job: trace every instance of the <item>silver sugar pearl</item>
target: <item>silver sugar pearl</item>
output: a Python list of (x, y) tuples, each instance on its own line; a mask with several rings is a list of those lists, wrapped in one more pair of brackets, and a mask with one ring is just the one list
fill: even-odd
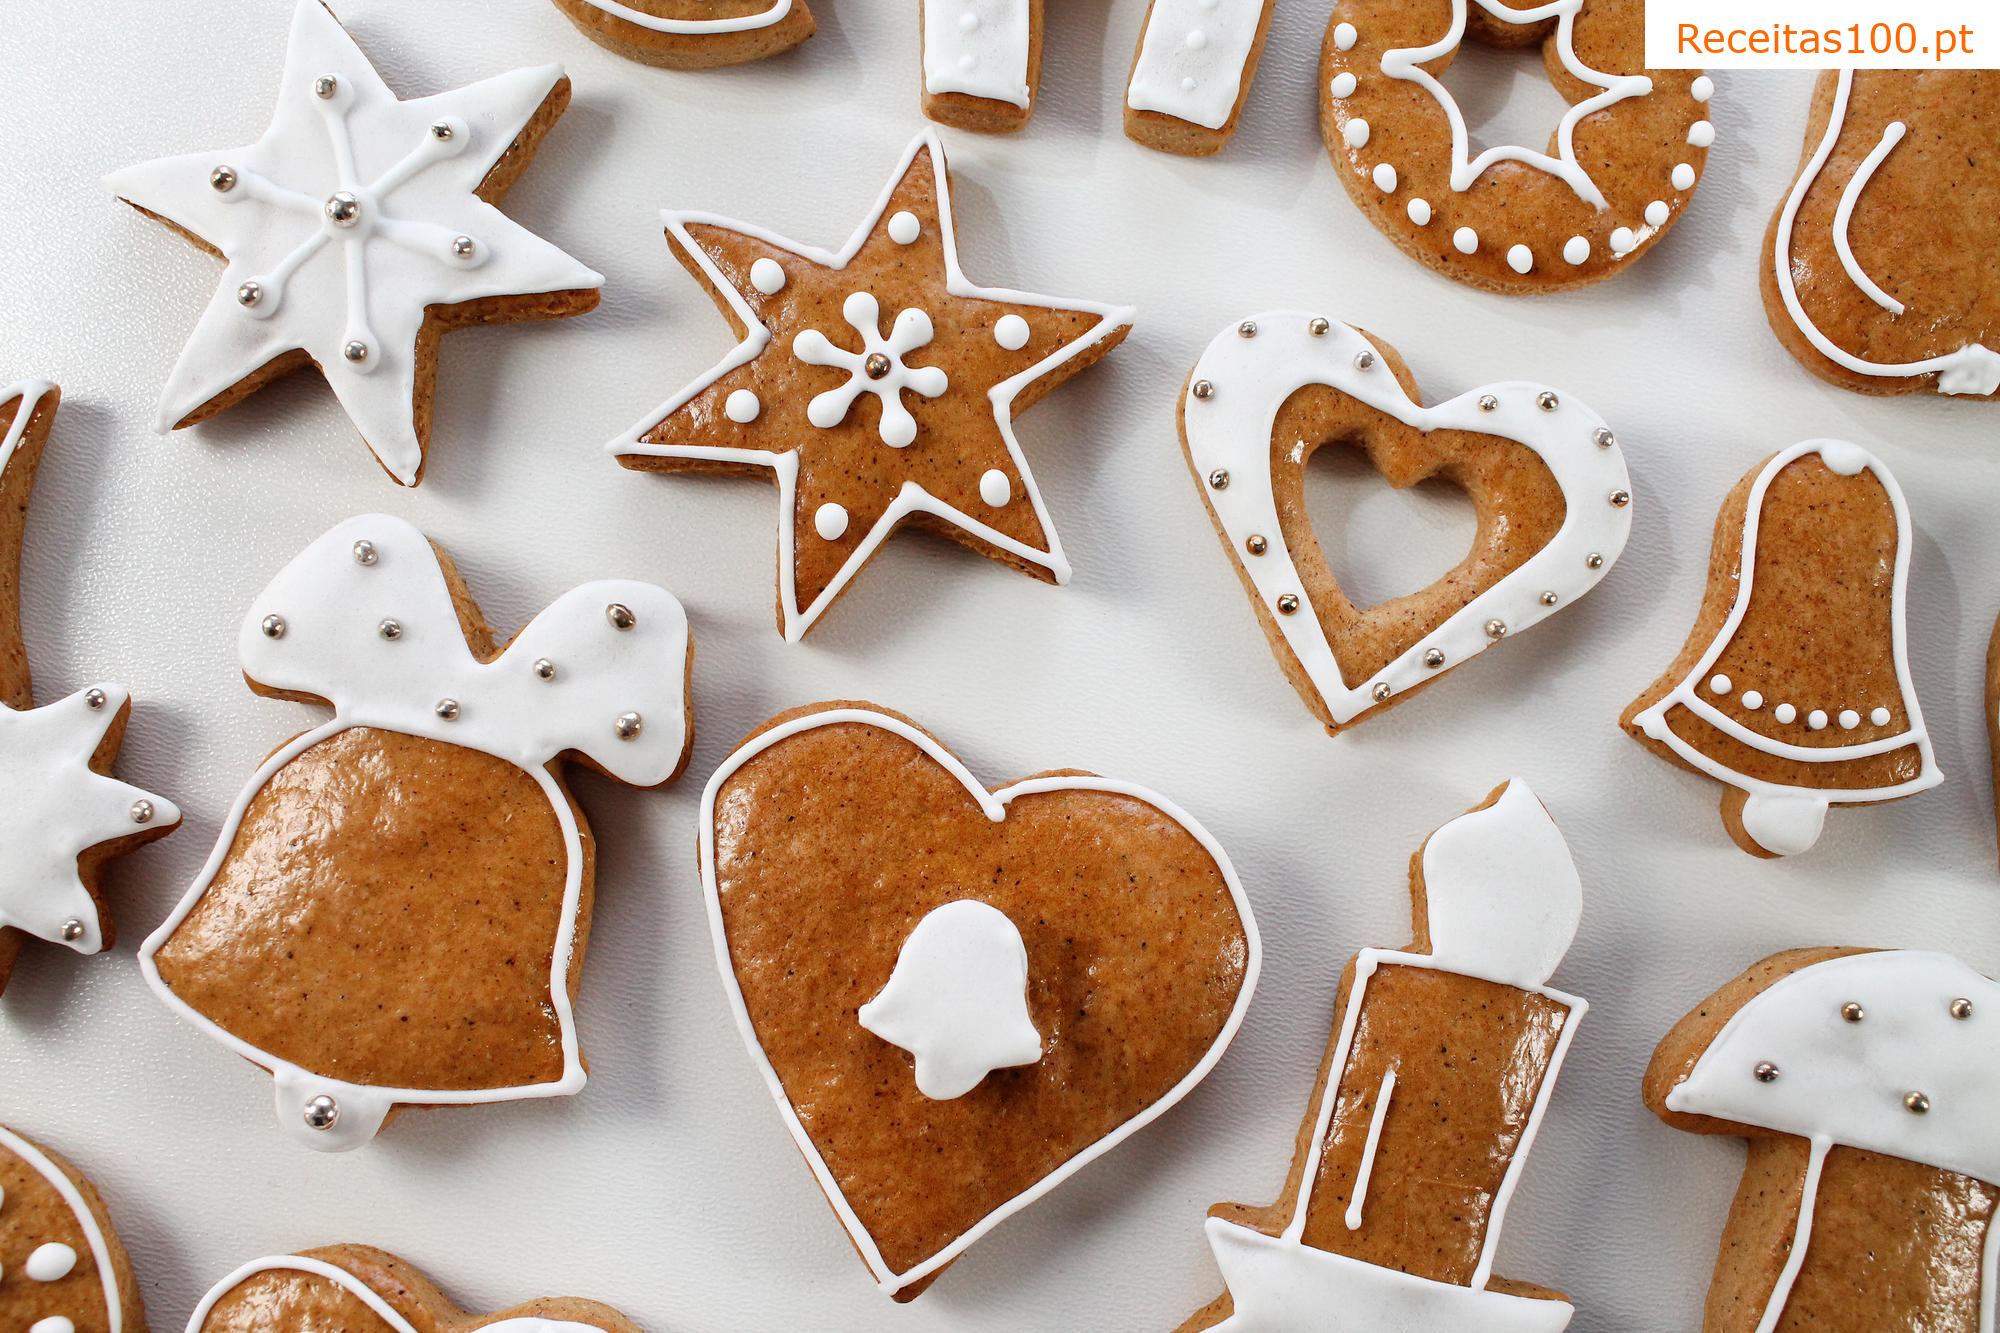
[(309, 1128), (318, 1131), (332, 1130), (340, 1116), (340, 1112), (337, 1102), (332, 1097), (322, 1094), (311, 1099), (303, 1109), (303, 1121)]
[(1263, 556), (1268, 549), (1268, 541), (1262, 534), (1252, 534), (1246, 541), (1245, 545), (1248, 553), (1254, 556)]
[(1842, 1005), (1840, 1011), (1842, 1018), (1849, 1023), (1861, 1023), (1866, 1016), (1864, 1007), (1859, 1002), (1849, 1001)]
[(433, 123), (430, 127), (430, 134), (436, 140), (441, 142), (450, 141), (454, 136), (455, 132), (454, 128), (448, 121), (440, 120)]
[(451, 248), (453, 255), (461, 259), (471, 258), (476, 250), (476, 244), (470, 236), (460, 235), (455, 237), (451, 243)]
[(1588, 568), (1594, 570), (1600, 569), (1604, 564), (1604, 558), (1600, 553), (1592, 552), (1586, 558), (1585, 563)]
[(1481, 395), (1477, 402), (1480, 411), (1489, 412), (1497, 410), (1499, 403), (1497, 397), (1491, 394)]
[(550, 659), (544, 657), (536, 659), (532, 666), (532, 671), (537, 678), (545, 682), (555, 679), (557, 672), (556, 664)]
[(1446, 656), (1442, 649), (1433, 647), (1426, 651), (1423, 658), (1424, 664), (1428, 667), (1434, 669), (1442, 667), (1445, 663)]
[(1931, 1109), (1931, 1100), (1924, 1092), (1912, 1090), (1905, 1095), (1903, 1102), (1907, 1110), (1914, 1114), (1922, 1115), (1928, 1113)]
[(438, 701), (434, 707), (434, 714), (442, 720), (453, 721), (459, 717), (461, 709), (458, 701), (451, 698), (443, 698)]
[(144, 799), (133, 801), (129, 811), (131, 819), (134, 823), (143, 825), (150, 822), (154, 817), (155, 809), (151, 801)]
[(1376, 362), (1375, 352), (1364, 349), (1356, 354), (1353, 363), (1357, 369), (1365, 371), (1371, 368)]
[(227, 192), (233, 189), (238, 182), (238, 173), (229, 165), (219, 165), (212, 169), (209, 178), (211, 186), (218, 192)]
[(641, 715), (636, 712), (626, 712), (620, 714), (614, 721), (614, 732), (620, 740), (633, 740), (641, 734), (643, 727)]
[(632, 629), (636, 623), (636, 617), (629, 607), (621, 603), (613, 603), (606, 606), (607, 621), (616, 629), (622, 631)]
[(1964, 1020), (1970, 1018), (1973, 1013), (1973, 1004), (1969, 998), (1960, 997), (1953, 1000), (1949, 1007), (1949, 1012), (1954, 1019)]
[(1215, 391), (1212, 383), (1204, 378), (1194, 382), (1191, 388), (1192, 395), (1198, 400), (1206, 401), (1212, 397)]
[(1492, 618), (1485, 622), (1484, 631), (1488, 638), (1496, 641), (1506, 636), (1508, 629), (1504, 621), (1498, 618)]
[(352, 554), (356, 563), (363, 566), (372, 566), (378, 561), (378, 552), (373, 542), (362, 538), (354, 543), (352, 549)]
[(1537, 397), (1537, 404), (1540, 409), (1546, 412), (1553, 412), (1558, 408), (1560, 400), (1555, 392), (1550, 390), (1542, 390)]
[(1276, 601), (1276, 608), (1280, 614), (1289, 616), (1296, 613), (1300, 606), (1300, 600), (1295, 594), (1286, 593), (1279, 596)]
[(358, 221), (361, 209), (359, 201), (352, 192), (341, 190), (330, 195), (324, 205), (325, 216), (337, 226), (346, 227), (352, 226)]
[(86, 932), (85, 924), (80, 919), (72, 917), (65, 920), (61, 927), (61, 936), (64, 941), (73, 943), (81, 939)]
[(1558, 594), (1551, 590), (1540, 593), (1539, 600), (1541, 605), (1551, 607), (1557, 605), (1559, 598)]
[(315, 79), (313, 87), (316, 95), (322, 99), (330, 99), (336, 94), (339, 85), (336, 77), (331, 74), (322, 74)]
[(1605, 426), (1598, 426), (1593, 434), (1594, 443), (1600, 448), (1610, 449), (1616, 442), (1616, 437), (1610, 428)]
[(1219, 468), (1210, 472), (1207, 479), (1212, 489), (1221, 490), (1228, 488), (1230, 478), (1228, 470)]
[(1372, 697), (1376, 703), (1386, 702), (1392, 695), (1393, 691), (1391, 686), (1387, 681), (1376, 683), (1371, 692)]
[(1237, 330), (1240, 336), (1247, 339), (1255, 337), (1258, 331), (1256, 323), (1250, 320), (1244, 320), (1238, 326)]
[(236, 298), (241, 305), (247, 308), (256, 306), (262, 300), (263, 292), (262, 285), (254, 281), (246, 281), (239, 286), (236, 293)]
[(369, 349), (366, 343), (358, 339), (346, 341), (342, 349), (343, 356), (348, 362), (358, 364), (365, 362), (369, 355)]
[(94, 711), (100, 711), (106, 706), (108, 699), (106, 692), (100, 688), (93, 687), (86, 691), (85, 701), (88, 707)]
[(283, 638), (286, 631), (286, 623), (281, 616), (273, 614), (263, 618), (260, 624), (261, 631), (265, 637), (275, 640)]
[(392, 641), (399, 640), (403, 633), (403, 628), (399, 621), (393, 618), (384, 618), (378, 625), (378, 634), (382, 639)]
[(892, 362), (886, 354), (879, 352), (873, 352), (868, 354), (863, 363), (864, 372), (869, 379), (879, 380), (887, 377), (893, 368)]
[(1311, 335), (1317, 337), (1326, 335), (1330, 328), (1330, 323), (1325, 317), (1313, 317), (1308, 323), (1308, 330)]
[(1774, 1082), (1778, 1079), (1780, 1071), (1774, 1063), (1764, 1060), (1753, 1067), (1753, 1077), (1759, 1082), (1768, 1084)]
[(1630, 491), (1620, 489), (1612, 491), (1608, 498), (1610, 503), (1613, 507), (1622, 508), (1628, 506), (1631, 501)]

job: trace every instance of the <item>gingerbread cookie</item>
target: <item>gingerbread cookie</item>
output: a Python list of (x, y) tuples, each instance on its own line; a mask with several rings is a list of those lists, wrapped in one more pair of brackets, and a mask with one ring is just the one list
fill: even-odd
[(1680, 1021), (1659, 1045), (1644, 1082), (1645, 1103), (1674, 1129), (1748, 1138), (1748, 1156), (1720, 1246), (1702, 1323), (1705, 1333), (1810, 1329), (1982, 1331), (1995, 1327), (2000, 1143), (1994, 1132), (1993, 1023), (2000, 1014), (2000, 986), (1953, 957), (1937, 953), (1818, 948), (1774, 954), (1726, 985)]
[(495, 206), (521, 174), (569, 101), (570, 83), (557, 65), (518, 70), (455, 91), (400, 101), (320, 0), (298, 0), (272, 125), (253, 145), (161, 159), (112, 173), (105, 183), (117, 196), (227, 262), (222, 280), (169, 378), (156, 421), (161, 433), (206, 421), (282, 375), (316, 365), (382, 467), (401, 485), (419, 483), (431, 432), (438, 341), (452, 327), (583, 314), (596, 306), (601, 277), (512, 221)]
[(785, 53), (813, 35), (816, 25), (804, 0), (591, 0), (554, 0), (555, 4), (591, 40), (621, 56), (657, 66), (676, 69), (709, 69), (750, 62)]
[(1546, 985), (1573, 940), (1581, 910), (1581, 883), (1560, 832), (1524, 782), (1512, 780), (1430, 836), (1411, 862), (1414, 943), (1405, 951), (1362, 949), (1340, 978), (1335, 1032), (1299, 1133), (1298, 1151), (1281, 1197), (1267, 1208), (1225, 1203), (1212, 1209), (1205, 1229), (1229, 1289), (1182, 1325), (1182, 1331), (1312, 1329), (1332, 1333), (1553, 1333), (1568, 1325), (1573, 1307), (1557, 1292), (1493, 1276), (1493, 1264), (1505, 1215), (1586, 1001)]
[[(1394, 706), (1500, 640), (1539, 622), (1594, 587), (1622, 553), (1630, 528), (1631, 483), (1615, 435), (1589, 407), (1553, 389), (1527, 382), (1492, 385), (1425, 408), (1408, 368), (1394, 349), (1362, 331), (1302, 312), (1270, 312), (1242, 321), (1214, 338), (1182, 388), (1179, 421), (1185, 455), (1215, 525), (1284, 670), (1308, 707), (1333, 735), (1380, 709)], [(1356, 607), (1342, 591), (1312, 531), (1304, 500), (1304, 475), (1312, 454), (1325, 443), (1358, 447), (1389, 484), (1400, 489), (1436, 476), (1464, 489), (1479, 515), (1472, 548), (1460, 564), (1427, 588), (1371, 608)]]
[(0, 1125), (0, 1325), (25, 1333), (145, 1333), (146, 1323), (140, 1291), (125, 1250), (110, 1223), (105, 1201), (93, 1183), (57, 1154)]
[(593, 1301), (567, 1297), (536, 1299), (493, 1315), (475, 1316), (459, 1308), (414, 1266), (392, 1254), (362, 1245), (334, 1245), (300, 1253), (256, 1259), (229, 1274), (202, 1298), (188, 1324), (187, 1333), (303, 1333), (310, 1330), (336, 1330), (340, 1333), (583, 1333), (641, 1333), (638, 1326), (614, 1309)]
[[(1217, 153), (1234, 133), (1268, 34), (1274, 0), (1152, 0), (1135, 51), (1125, 97), (1125, 133), (1137, 142), (1163, 151), (1200, 156)], [(1040, 79), (1044, 36), (1044, 0), (920, 0), (922, 35), (922, 110), (928, 118), (957, 128), (986, 132), (1012, 132), (1025, 126), (1032, 115)]]
[(927, 132), (912, 143), (871, 213), (839, 253), (799, 245), (763, 230), (707, 213), (666, 213), (667, 233), (681, 259), (744, 339), (708, 373), (664, 403), (608, 448), (630, 469), (667, 472), (769, 473), (780, 489), (777, 623), (788, 642), (800, 640), (895, 529), (908, 521), (1047, 582), (1065, 583), (1071, 570), (1013, 431), (1013, 416), (1120, 343), (1131, 325), (1131, 310), (975, 285), (959, 268), (946, 164), (939, 139)]
[(262, 696), (331, 704), (334, 718), (284, 743), (259, 768), (226, 816), (212, 856), (173, 913), (140, 949), (145, 978), (167, 1005), (214, 1040), (273, 1073), (280, 1125), (310, 1147), (339, 1151), (366, 1144), (397, 1107), (471, 1104), (575, 1093), (586, 1079), (573, 1010), (591, 921), (595, 844), (562, 776), (570, 760), (637, 787), (671, 782), (689, 756), (691, 639), (681, 605), (660, 587), (627, 580), (593, 582), (566, 593), (501, 649), (451, 561), (406, 521), (374, 514), (344, 521), (306, 549), (258, 596), (238, 634), (245, 681)]
[(988, 790), (934, 738), (903, 717), (862, 704), (826, 704), (780, 714), (724, 761), (703, 793), (698, 852), (718, 963), (741, 1033), (798, 1147), (876, 1281), (899, 1301), (913, 1298), (978, 1238), (1169, 1108), (1210, 1072), (1236, 1031), (1255, 985), (1261, 952), (1250, 908), (1227, 857), (1206, 831), (1164, 798), (1140, 787), (1066, 769)]
[[(1661, 240), (1691, 201), (1715, 135), (1707, 106), (1714, 84), (1697, 70), (1644, 70), (1644, 0), (1340, 0), (1329, 22), (1321, 59), (1322, 134), (1339, 176), (1356, 205), (1407, 255), (1463, 283), (1504, 294), (1559, 290), (1608, 278)], [(1505, 144), (1474, 151), (1463, 114), (1443, 78), (1466, 39), (1503, 49), (1537, 50), (1551, 83), (1570, 105), (1544, 150)]]
[(33, 483), (60, 400), (60, 390), (45, 381), (27, 381), (0, 388), (0, 547), (0, 783), (8, 794), (0, 803), (0, 845), (7, 849), (0, 865), (0, 992), (5, 990), (24, 938), (32, 937), (91, 956), (109, 948), (115, 937), (111, 915), (101, 890), (108, 861), (176, 829), (182, 816), (173, 802), (110, 777), (131, 711), (130, 695), (123, 686), (100, 682), (36, 709), (20, 622), (20, 552)]
[(1928, 70), (1825, 70), (1817, 83), (1799, 176), (1770, 223), (1762, 285), (1767, 314), (1781, 342), (1806, 367), (1832, 384), (1867, 394), (1896, 394), (1923, 391), (1992, 398), (2000, 391), (2000, 246), (1989, 223), (2000, 177), (1993, 155), (1979, 151), (2000, 125), (1993, 103), (2000, 90), (2000, 72)]
[(1819, 439), (1791, 446), (1764, 461), (1729, 492), (1717, 520), (1706, 594), (1685, 646), (1663, 674), (1624, 711), (1620, 726), (1661, 756), (1724, 784), (1721, 818), (1742, 849), (1765, 858), (1801, 853), (1818, 841), (1829, 806), (1875, 803), (1912, 795), (1942, 781), (1909, 672), (1905, 607), (1912, 534), (1907, 504), (1894, 478), (1879, 460), (1851, 443)]

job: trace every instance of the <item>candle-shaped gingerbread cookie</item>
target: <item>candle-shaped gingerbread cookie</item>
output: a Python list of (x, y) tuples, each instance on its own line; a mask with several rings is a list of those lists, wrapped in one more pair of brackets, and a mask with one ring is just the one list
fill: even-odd
[(1413, 944), (1405, 950), (1363, 949), (1341, 977), (1335, 1031), (1301, 1130), (1300, 1149), (1279, 1200), (1266, 1208), (1224, 1203), (1211, 1210), (1206, 1231), (1229, 1290), (1185, 1322), (1182, 1331), (1216, 1328), (1241, 1332), (1309, 1327), (1334, 1333), (1401, 1331), (1536, 1333), (1565, 1329), (1574, 1310), (1559, 1293), (1493, 1276), (1493, 1262), (1507, 1206), (1541, 1122), (1585, 1001), (1546, 984), (1573, 940), (1581, 909), (1581, 883), (1561, 833), (1526, 784), (1515, 779), (1431, 835), (1412, 860)]

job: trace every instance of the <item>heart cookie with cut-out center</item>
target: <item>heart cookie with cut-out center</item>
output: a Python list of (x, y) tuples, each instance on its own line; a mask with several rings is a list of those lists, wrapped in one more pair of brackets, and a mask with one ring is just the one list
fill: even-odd
[[(1333, 735), (1378, 709), (1394, 705), (1503, 638), (1537, 623), (1595, 586), (1624, 550), (1631, 522), (1630, 480), (1614, 433), (1588, 406), (1545, 386), (1515, 381), (1472, 390), (1437, 406), (1424, 407), (1410, 372), (1394, 349), (1353, 328), (1296, 311), (1247, 318), (1214, 338), (1183, 387), (1180, 427), (1184, 451), (1215, 523), (1288, 678)], [(1477, 529), (1466, 557), (1427, 588), (1363, 609), (1344, 594), (1313, 533), (1304, 498), (1304, 474), (1313, 452), (1330, 443), (1359, 448), (1384, 480), (1399, 490), (1435, 476), (1459, 486), (1474, 503)]]
[(826, 704), (779, 715), (723, 763), (705, 791), (698, 850), (719, 965), (740, 1029), (797, 1144), (875, 1279), (897, 1299), (910, 1299), (981, 1235), (1170, 1107), (1210, 1071), (1236, 1030), (1255, 984), (1260, 954), (1251, 911), (1224, 852), (1202, 828), (1166, 800), (1142, 788), (1074, 771), (1052, 772), (988, 791), (932, 737), (904, 718), (865, 705)]

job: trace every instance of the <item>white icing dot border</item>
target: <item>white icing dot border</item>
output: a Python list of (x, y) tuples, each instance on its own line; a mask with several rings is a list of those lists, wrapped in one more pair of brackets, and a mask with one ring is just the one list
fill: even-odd
[[(1425, 665), (1426, 653), (1442, 650), (1446, 667), (1460, 664), (1496, 643), (1484, 625), (1498, 618), (1510, 635), (1531, 627), (1590, 590), (1614, 565), (1630, 534), (1631, 504), (1612, 504), (1606, 497), (1631, 490), (1621, 448), (1594, 442), (1605, 422), (1580, 401), (1558, 395), (1554, 411), (1538, 405), (1546, 386), (1515, 381), (1475, 389), (1428, 408), (1412, 402), (1381, 362), (1380, 350), (1360, 332), (1339, 322), (1315, 336), (1309, 313), (1284, 311), (1254, 315), (1257, 337), (1243, 338), (1233, 323), (1212, 341), (1190, 376), (1212, 386), (1209, 398), (1186, 397), (1184, 413), (1188, 453), (1196, 478), (1235, 552), (1254, 534), (1268, 539), (1266, 554), (1236, 557), (1336, 725), (1345, 724), (1379, 705), (1372, 691), (1385, 684), (1394, 696), (1435, 677), (1442, 668)], [(1513, 439), (1535, 452), (1549, 469), (1568, 504), (1562, 525), (1546, 546), (1376, 673), (1352, 687), (1347, 684), (1281, 532), (1270, 467), (1271, 433), (1277, 413), (1295, 390), (1323, 384), (1418, 430), (1457, 429)], [(1273, 609), (1285, 594), (1299, 598), (1297, 613), (1285, 615)], [(1205, 479), (1218, 468), (1229, 473), (1228, 488), (1217, 491)], [(1362, 352), (1370, 353), (1370, 370), (1356, 365)], [(1540, 600), (1546, 590), (1559, 594), (1553, 606)], [(1594, 569), (1586, 556), (1602, 557)]]

